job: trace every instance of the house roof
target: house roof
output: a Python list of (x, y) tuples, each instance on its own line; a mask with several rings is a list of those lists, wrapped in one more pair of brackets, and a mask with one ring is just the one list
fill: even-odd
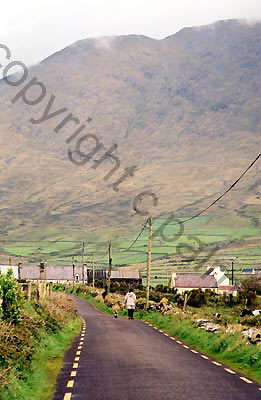
[(214, 267), (212, 267), (208, 268), (208, 269), (205, 273), (205, 275), (209, 275), (210, 274), (214, 271)]
[(217, 282), (214, 276), (209, 275), (189, 274), (177, 274), (175, 280), (175, 287), (180, 288), (217, 288)]
[[(57, 266), (45, 265), (44, 275), (47, 280), (72, 280), (73, 278), (73, 270), (72, 266)], [(23, 265), (21, 268), (21, 279), (40, 279), (40, 270), (39, 265)], [(82, 266), (75, 266), (74, 271), (75, 275), (79, 275), (80, 280), (82, 277)]]
[(140, 273), (138, 270), (134, 270), (120, 269), (122, 270), (117, 270), (111, 271), (111, 279), (140, 279)]
[(254, 268), (244, 268), (243, 267), (242, 272), (252, 273), (254, 270)]
[(236, 290), (236, 287), (233, 285), (228, 285), (224, 286), (219, 286), (218, 290), (219, 289), (224, 290), (229, 290), (227, 291), (232, 290), (230, 291)]

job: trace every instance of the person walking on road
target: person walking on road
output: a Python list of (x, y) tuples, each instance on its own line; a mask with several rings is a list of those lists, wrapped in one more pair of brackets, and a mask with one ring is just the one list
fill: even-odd
[(134, 310), (135, 310), (136, 301), (136, 297), (135, 292), (134, 294), (132, 287), (127, 294), (126, 293), (124, 304), (125, 302), (128, 312), (128, 319), (133, 319)]

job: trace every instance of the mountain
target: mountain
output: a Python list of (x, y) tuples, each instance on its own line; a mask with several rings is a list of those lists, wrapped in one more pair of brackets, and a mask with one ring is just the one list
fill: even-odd
[[(15, 238), (79, 237), (83, 234), (109, 238), (114, 233), (136, 232), (145, 217), (133, 212), (133, 200), (140, 192), (151, 191), (159, 198), (157, 208), (151, 206), (151, 198), (145, 197), (142, 208), (152, 207), (153, 215), (174, 211), (177, 216), (191, 216), (206, 206), (233, 183), (260, 151), (261, 111), (261, 23), (251, 24), (236, 20), (228, 20), (205, 26), (185, 29), (162, 40), (136, 35), (81, 40), (52, 55), (30, 69), (28, 80), (19, 86), (11, 86), (2, 80), (0, 84), (1, 116), (0, 120), (1, 186), (1, 232)], [(260, 163), (255, 165), (242, 182), (208, 213), (214, 218), (239, 224), (247, 217), (256, 225), (260, 206), (261, 175)], [(37, 105), (26, 105), (21, 96), (11, 102), (33, 76), (44, 84), (47, 92), (44, 99)], [(69, 148), (77, 162), (84, 159), (75, 153), (77, 140), (85, 134), (93, 135), (81, 143), (80, 150), (88, 154), (94, 147), (94, 136), (103, 146), (85, 165), (75, 165), (68, 158)], [(53, 94), (52, 112), (66, 107), (67, 111), (38, 124), (30, 122), (41, 118)], [(116, 164), (112, 157), (101, 158), (110, 149), (120, 162), (120, 168), (105, 181), (104, 177)], [(57, 126), (70, 113), (80, 121), (78, 125), (72, 121), (59, 130)], [(123, 175), (126, 167), (133, 167), (134, 175), (113, 186)], [(26, 93), (28, 100), (39, 96), (40, 88), (35, 87)], [(86, 126), (75, 139), (68, 140), (81, 123)]]

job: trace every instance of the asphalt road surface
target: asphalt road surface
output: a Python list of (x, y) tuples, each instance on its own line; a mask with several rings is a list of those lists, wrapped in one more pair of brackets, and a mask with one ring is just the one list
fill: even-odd
[(177, 400), (250, 400), (261, 399), (260, 386), (251, 380), (241, 380), (245, 377), (218, 363), (214, 364), (211, 358), (203, 358), (201, 354), (187, 346), (183, 347), (184, 343), (179, 343), (143, 322), (121, 318), (116, 319), (97, 310), (90, 304), (79, 298), (74, 299), (78, 312), (85, 322), (82, 334), (75, 341), (65, 357), (64, 366), (58, 378), (54, 400)]

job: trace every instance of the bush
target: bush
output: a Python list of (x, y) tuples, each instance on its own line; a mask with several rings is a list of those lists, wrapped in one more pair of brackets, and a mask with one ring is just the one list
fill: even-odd
[(256, 277), (252, 277), (245, 279), (241, 284), (241, 288), (239, 292), (239, 297), (241, 301), (242, 302), (247, 306), (254, 305), (256, 300), (257, 292), (260, 291), (261, 285), (261, 281)]
[(23, 298), (21, 290), (15, 278), (11, 269), (5, 274), (0, 274), (0, 292), (2, 299), (2, 317), (4, 320), (8, 320), (14, 324), (17, 324), (19, 320), (21, 308), (23, 303)]
[(195, 307), (201, 307), (201, 305), (206, 304), (206, 294), (200, 289), (194, 289), (187, 295), (189, 296), (187, 304), (190, 306)]

